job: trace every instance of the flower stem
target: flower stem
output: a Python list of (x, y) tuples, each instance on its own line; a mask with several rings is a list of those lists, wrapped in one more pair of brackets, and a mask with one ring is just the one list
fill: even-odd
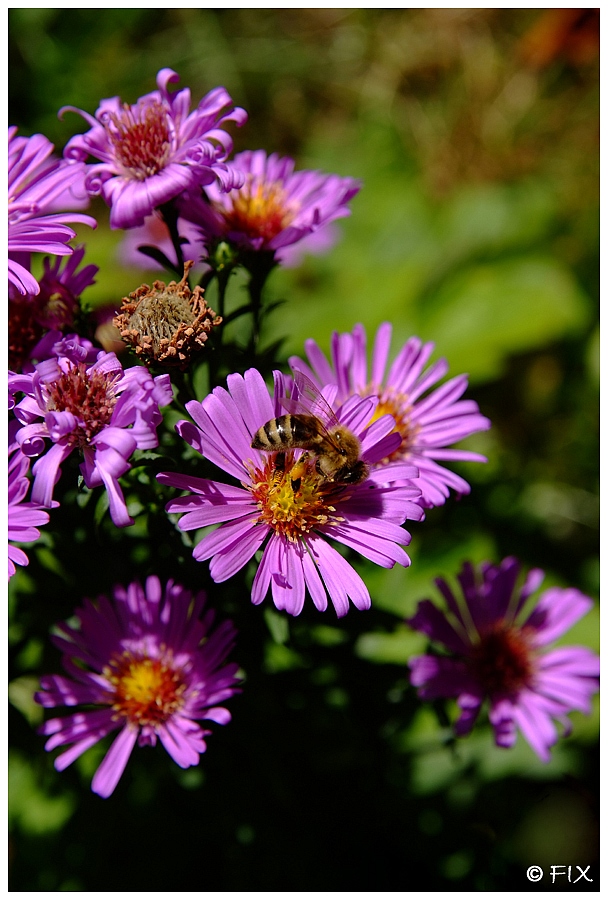
[(263, 291), (267, 278), (276, 264), (274, 251), (261, 251), (256, 253), (250, 253), (244, 263), (251, 276), (247, 287), (250, 299), (252, 320), (251, 349), (255, 355), (259, 344), (263, 306)]
[(184, 258), (181, 240), (179, 234), (177, 223), (178, 217), (178, 212), (172, 200), (160, 207), (160, 211), (168, 228), (176, 256), (176, 272), (183, 272), (184, 264)]
[[(219, 370), (221, 363), (224, 323), (214, 330), (213, 339), (213, 345), (210, 354), (208, 355), (209, 375), (209, 381), (211, 390), (219, 384)], [(228, 281), (233, 270), (228, 267), (221, 267), (215, 272), (218, 287), (217, 308), (216, 313), (221, 316), (224, 321), (225, 317), (225, 300)]]

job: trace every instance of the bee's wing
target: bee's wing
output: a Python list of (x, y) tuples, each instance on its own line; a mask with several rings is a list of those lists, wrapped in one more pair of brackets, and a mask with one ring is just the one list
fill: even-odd
[(330, 406), (314, 383), (300, 370), (294, 369), (293, 378), (296, 389), (291, 397), (281, 397), (280, 401), (283, 407), (290, 413), (308, 415), (320, 420), (319, 429), (320, 433), (326, 433), (328, 429), (340, 425), (339, 421)]

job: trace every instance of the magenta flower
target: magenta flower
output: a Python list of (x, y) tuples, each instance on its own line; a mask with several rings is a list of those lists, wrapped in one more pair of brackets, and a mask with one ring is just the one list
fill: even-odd
[(338, 384), (338, 401), (343, 402), (352, 395), (377, 396), (379, 400), (375, 416), (389, 413), (394, 417), (396, 430), (401, 437), (400, 445), (387, 458), (391, 461), (401, 459), (419, 468), (419, 477), (416, 483), (422, 491), (421, 504), (426, 507), (443, 505), (448, 497), (450, 488), (460, 495), (470, 493), (470, 486), (463, 478), (438, 463), (442, 460), (487, 461), (481, 454), (453, 448), (449, 445), (490, 427), (490, 421), (481, 414), (475, 401), (460, 399), (467, 386), (467, 375), (460, 375), (431, 390), (448, 371), (447, 361), (440, 359), (423, 372), (434, 346), (431, 342), (423, 345), (418, 337), (411, 337), (397, 355), (386, 375), (386, 369), (392, 330), (390, 323), (384, 323), (378, 330), (373, 349), (371, 369), (368, 374), (366, 354), (366, 334), (363, 325), (356, 325), (351, 333), (333, 333), (331, 364), (313, 339), (305, 344), (309, 365), (296, 357), (290, 358), (290, 365), (307, 373), (319, 387), (333, 382)]
[[(227, 240), (246, 250), (278, 251), (303, 239), (326, 226), (335, 219), (350, 215), (348, 203), (360, 188), (360, 182), (355, 179), (306, 170), (294, 172), (295, 162), (291, 159), (260, 150), (238, 153), (233, 162), (246, 176), (243, 186), (222, 194), (213, 183), (206, 188), (207, 199), (188, 194), (180, 200), (180, 215), (200, 225), (205, 242)], [(327, 230), (323, 235), (327, 241)]]
[(212, 732), (197, 723), (202, 720), (225, 724), (231, 720), (230, 712), (220, 704), (238, 692), (237, 663), (222, 665), (234, 644), (236, 632), (230, 621), (224, 621), (212, 632), (213, 610), (203, 614), (205, 593), (195, 594), (169, 579), (164, 589), (156, 576), (150, 576), (143, 587), (137, 580), (125, 588), (116, 585), (111, 599), (101, 595), (95, 603), (87, 599), (76, 612), (80, 629), (61, 623), (61, 633), (51, 639), (64, 654), (62, 664), (69, 676), (52, 675), (41, 678), (41, 690), (34, 699), (45, 708), (84, 706), (84, 710), (47, 721), (39, 732), (50, 736), (44, 748), (48, 751), (67, 744), (73, 745), (55, 759), (55, 768), (60, 772), (109, 733), (120, 730), (92, 780), (92, 790), (104, 798), (111, 795), (121, 777), (136, 741), (139, 746), (155, 746), (158, 738), (173, 760), (182, 768), (197, 765), (206, 749), (205, 737)]
[(19, 424), (15, 419), (9, 424), (8, 470), (8, 580), (16, 573), (16, 565), (27, 566), (29, 562), (27, 555), (21, 548), (13, 546), (11, 542), (24, 543), (36, 541), (41, 536), (37, 526), (46, 524), (49, 520), (49, 514), (41, 509), (40, 505), (26, 500), (30, 485), (28, 474), (30, 461), (22, 452), (14, 437)]
[(454, 728), (458, 736), (470, 733), (485, 698), (489, 703), (489, 717), (498, 747), (514, 746), (517, 728), (544, 763), (550, 759), (549, 748), (556, 743), (558, 735), (553, 720), (557, 719), (570, 731), (567, 712), (574, 710), (590, 713), (590, 698), (598, 690), (599, 658), (587, 647), (561, 646), (544, 653), (544, 648), (558, 638), (591, 609), (593, 601), (573, 588), (551, 588), (543, 592), (531, 613), (523, 612), (527, 600), (540, 586), (544, 574), (539, 570), (531, 570), (522, 586), (517, 585), (521, 565), (515, 558), (506, 558), (498, 567), (485, 562), (477, 573), (470, 563), (465, 564), (458, 578), (464, 601), (458, 598), (441, 578), (436, 582), (446, 601), (447, 612), (440, 610), (429, 600), (420, 601), (416, 614), (409, 620), (410, 626), (446, 648), (449, 655), (424, 655), (410, 659), (411, 679), (421, 698), (456, 697), (462, 713)]
[[(85, 251), (84, 247), (77, 247), (71, 256), (64, 260), (44, 258), (44, 271), (40, 280), (39, 293), (22, 295), (9, 284), (8, 325), (8, 336), (9, 366), (14, 371), (33, 371), (32, 361), (41, 361), (52, 355), (66, 355), (52, 351), (67, 332), (73, 332), (81, 312), (79, 298), (83, 291), (94, 282), (98, 267), (94, 265), (87, 265), (79, 270)], [(92, 344), (72, 333), (71, 337), (92, 348)]]
[(38, 252), (61, 256), (71, 254), (73, 249), (66, 245), (76, 234), (65, 222), (81, 222), (96, 228), (96, 220), (89, 216), (65, 212), (86, 207), (90, 203), (84, 187), (84, 166), (80, 163), (50, 158), (54, 145), (40, 133), (28, 138), (17, 136), (17, 127), (10, 127), (8, 133), (8, 278), (20, 294), (38, 294), (40, 285), (30, 272), (31, 253)]
[[(237, 484), (226, 484), (197, 477), (168, 472), (158, 474), (159, 481), (190, 492), (187, 496), (169, 502), (167, 512), (182, 514), (179, 530), (188, 531), (220, 523), (220, 527), (197, 543), (192, 555), (199, 561), (210, 559), (210, 573), (215, 582), (224, 582), (244, 566), (266, 542), (252, 588), (252, 603), (261, 604), (270, 587), (275, 606), (296, 616), (302, 611), (306, 589), (318, 610), (326, 610), (328, 593), (339, 617), (347, 613), (350, 599), (358, 609), (370, 608), (370, 594), (359, 575), (327, 539), (334, 539), (387, 569), (398, 562), (405, 566), (411, 563), (401, 545), (409, 544), (410, 534), (400, 527), (406, 518), (420, 520), (423, 514), (415, 499), (420, 492), (407, 480), (416, 476), (415, 468), (398, 462), (388, 467), (380, 479), (375, 471), (358, 484), (341, 484), (318, 473), (315, 458), (298, 449), (279, 454), (251, 448), (252, 438), (265, 423), (284, 412), (278, 398), (285, 392), (282, 374), (275, 372), (275, 395), (272, 399), (260, 373), (252, 368), (243, 375), (228, 376), (228, 391), (218, 387), (201, 402), (192, 401), (186, 406), (195, 423), (180, 421), (176, 427), (180, 435), (195, 449), (237, 480)], [(371, 465), (394, 449), (393, 420), (385, 415), (368, 428), (377, 400), (352, 397), (336, 413), (339, 421), (361, 440), (361, 458)], [(404, 479), (400, 487), (390, 483), (392, 478)], [(333, 398), (330, 391), (324, 393), (329, 404)]]
[(224, 88), (218, 87), (205, 96), (194, 111), (190, 113), (191, 94), (188, 88), (169, 94), (168, 85), (179, 80), (177, 73), (165, 67), (157, 75), (158, 90), (143, 96), (133, 105), (122, 103), (119, 96), (103, 100), (94, 117), (73, 107), (65, 107), (59, 112), (72, 111), (84, 117), (91, 127), (87, 133), (72, 137), (63, 152), (67, 158), (85, 162), (90, 155), (101, 162), (87, 166), (86, 187), (90, 194), (101, 194), (111, 210), (110, 223), (112, 228), (129, 228), (143, 224), (146, 216), (184, 191), (217, 181), (225, 191), (242, 183), (241, 175), (225, 161), (232, 149), (232, 138), (220, 127), (233, 120), (239, 126), (247, 120), (245, 111), (235, 106)]
[[(54, 486), (59, 477), (61, 465), (74, 450), (79, 449), (84, 458), (81, 468), (85, 483), (90, 489), (104, 484), (108, 493), (110, 514), (118, 528), (132, 524), (118, 480), (130, 467), (129, 460), (136, 448), (149, 449), (158, 446), (156, 430), (162, 419), (159, 407), (172, 401), (172, 391), (168, 374), (153, 378), (143, 367), (134, 367), (124, 371), (115, 354), (99, 351), (92, 366), (63, 357), (49, 359), (37, 364), (32, 374), (9, 378), (9, 390), (24, 392), (26, 396), (15, 407), (15, 415), (23, 425), (15, 437), (27, 457), (40, 457), (33, 467), (34, 481), (31, 500), (47, 508), (51, 504)], [(53, 444), (44, 452), (47, 439)]]
[[(62, 328), (66, 325), (65, 307), (74, 312), (77, 298), (81, 296), (85, 289), (95, 283), (95, 277), (100, 268), (96, 265), (89, 264), (79, 268), (84, 259), (85, 251), (84, 244), (74, 248), (73, 255), (64, 261), (59, 260), (51, 261), (48, 257), (43, 260), (43, 274), (40, 283), (50, 305), (46, 311), (47, 320), (44, 324), (49, 328)], [(73, 324), (73, 320), (69, 319), (69, 324)]]

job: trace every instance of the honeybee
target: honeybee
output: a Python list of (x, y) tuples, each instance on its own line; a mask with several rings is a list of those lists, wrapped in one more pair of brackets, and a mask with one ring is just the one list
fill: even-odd
[(252, 448), (277, 453), (276, 461), (277, 469), (285, 469), (285, 450), (300, 448), (316, 457), (316, 469), (326, 480), (346, 484), (358, 484), (369, 475), (369, 466), (360, 458), (361, 446), (359, 439), (345, 426), (338, 421), (335, 414), (312, 381), (299, 370), (294, 370), (294, 382), (297, 389), (297, 398), (282, 398), (281, 403), (288, 412), (269, 421), (257, 431), (251, 444)]

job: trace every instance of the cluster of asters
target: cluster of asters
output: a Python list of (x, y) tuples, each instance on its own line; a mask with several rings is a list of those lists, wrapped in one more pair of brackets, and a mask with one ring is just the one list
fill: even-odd
[[(65, 460), (77, 454), (85, 487), (105, 489), (111, 521), (119, 529), (133, 524), (120, 483), (138, 452), (156, 447), (164, 410), (173, 403), (173, 372), (190, 367), (222, 320), (205, 303), (203, 287), (188, 284), (192, 267), (212, 268), (219, 248), (229, 247), (232, 262), (253, 271), (294, 263), (302, 253), (326, 249), (336, 237), (334, 221), (349, 214), (349, 203), (361, 187), (357, 180), (314, 171), (296, 171), (293, 160), (259, 150), (233, 154), (227, 124), (243, 125), (247, 117), (222, 87), (209, 92), (192, 111), (189, 89), (169, 90), (179, 76), (168, 68), (157, 75), (157, 89), (130, 106), (116, 97), (102, 101), (95, 115), (65, 106), (85, 118), (90, 130), (70, 138), (60, 160), (45, 136), (21, 137), (9, 129), (9, 579), (29, 558), (18, 544), (35, 542), (61, 499), (57, 487)], [(313, 340), (306, 344), (306, 359), (290, 359), (294, 377), (275, 371), (272, 390), (255, 367), (232, 376), (201, 400), (190, 400), (176, 430), (182, 439), (225, 474), (218, 481), (167, 470), (157, 480), (183, 492), (166, 506), (181, 531), (208, 530), (192, 551), (196, 561), (209, 561), (211, 579), (221, 584), (259, 558), (251, 589), (251, 602), (259, 605), (269, 593), (276, 608), (298, 616), (308, 596), (319, 612), (332, 605), (338, 617), (371, 607), (370, 591), (339, 545), (383, 567), (409, 566), (407, 521), (421, 522), (427, 511), (471, 489), (448, 465), (454, 461), (484, 461), (481, 455), (452, 446), (491, 425), (472, 400), (463, 399), (468, 379), (463, 375), (445, 381), (446, 361), (429, 362), (434, 346), (411, 337), (390, 362), (391, 326), (385, 322), (375, 336), (369, 364), (364, 326), (334, 336), (329, 360)], [(55, 639), (68, 675), (43, 677), (37, 701), (48, 708), (81, 706), (86, 709), (45, 722), (46, 749), (69, 745), (54, 763), (60, 771), (111, 731), (120, 731), (93, 779), (93, 790), (105, 797), (113, 792), (133, 748), (160, 742), (180, 767), (197, 764), (208, 733), (198, 721), (228, 722), (231, 714), (221, 704), (239, 690), (236, 664), (225, 663), (236, 634), (230, 621), (213, 628), (203, 594), (152, 576), (85, 603), (75, 612), (79, 628), (63, 623)], [(574, 590), (545, 592), (533, 613), (521, 623), (521, 605), (538, 581), (536, 573), (516, 592), (517, 563), (508, 560), (499, 567), (484, 566), (478, 580), (470, 566), (460, 575), (466, 615), (447, 587), (448, 618), (426, 600), (410, 624), (450, 650), (450, 656), (424, 656), (411, 661), (412, 679), (423, 697), (456, 696), (463, 711), (456, 730), (469, 730), (486, 697), (499, 745), (511, 746), (517, 725), (543, 760), (557, 737), (552, 721), (573, 709), (587, 710), (596, 685), (596, 657), (582, 647), (538, 652), (588, 610), (590, 601)], [(142, 286), (125, 300), (114, 321), (138, 364), (125, 366), (115, 352), (99, 347), (82, 326), (81, 296), (94, 279), (98, 267), (83, 263), (85, 247), (72, 247), (74, 221), (95, 228), (95, 220), (80, 212), (96, 194), (110, 206), (110, 227), (126, 231), (123, 254), (183, 272), (181, 281)], [(340, 456), (344, 434), (356, 449), (350, 477), (338, 476), (347, 466), (329, 468), (329, 451)], [(293, 438), (307, 383), (307, 442)], [(41, 276), (33, 276), (33, 254), (46, 254)]]

